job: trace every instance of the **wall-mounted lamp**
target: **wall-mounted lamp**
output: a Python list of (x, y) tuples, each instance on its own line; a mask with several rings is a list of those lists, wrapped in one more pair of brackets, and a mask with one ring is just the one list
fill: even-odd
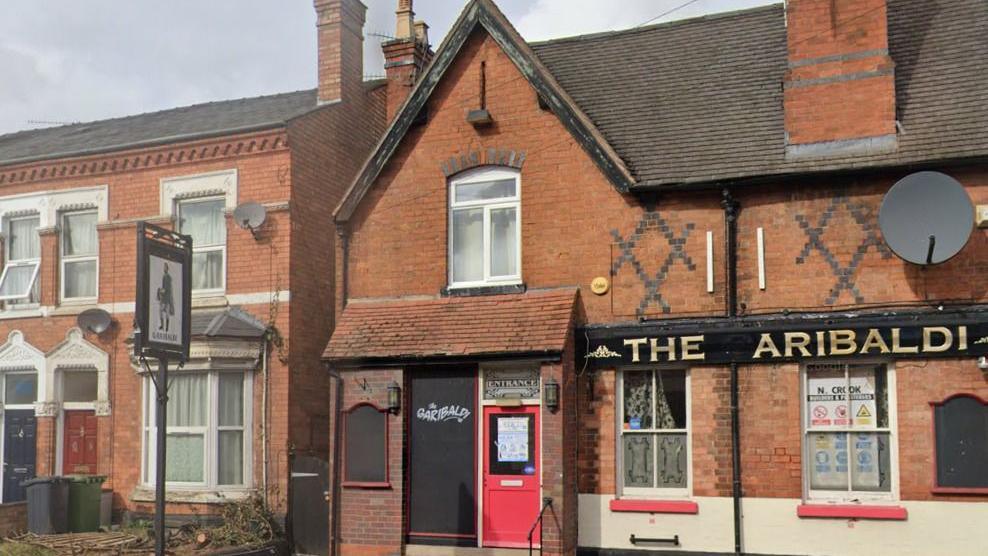
[(388, 402), (388, 411), (393, 414), (397, 415), (400, 411), (401, 407), (401, 387), (396, 382), (392, 382), (387, 386)]
[(546, 407), (553, 413), (558, 410), (559, 406), (560, 385), (555, 379), (549, 378), (544, 385), (543, 400)]

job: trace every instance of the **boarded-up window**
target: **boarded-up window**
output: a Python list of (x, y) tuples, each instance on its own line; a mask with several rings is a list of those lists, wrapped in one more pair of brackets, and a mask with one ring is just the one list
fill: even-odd
[(948, 489), (988, 489), (988, 404), (973, 396), (960, 395), (951, 398), (940, 404), (934, 404), (936, 443), (937, 487)]
[(359, 405), (349, 411), (345, 417), (344, 446), (344, 482), (353, 485), (387, 485), (387, 414), (371, 405)]

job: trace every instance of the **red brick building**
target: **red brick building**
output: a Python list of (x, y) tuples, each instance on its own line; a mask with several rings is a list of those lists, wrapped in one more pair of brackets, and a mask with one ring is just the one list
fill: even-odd
[(615, 32), (528, 44), (489, 0), (470, 1), (337, 208), (337, 327), (324, 353), (334, 376), (334, 541), (345, 555), (444, 554), (443, 545), (528, 548), (530, 539), (551, 554), (632, 554), (667, 551), (770, 554), (978, 554), (988, 511), (984, 414), (988, 383), (977, 359), (986, 352), (988, 235), (974, 227), (958, 255), (939, 265), (915, 265), (894, 255), (878, 223), (880, 205), (894, 183), (920, 170), (935, 170), (959, 182), (972, 205), (988, 205), (986, 74), (982, 64), (988, 7), (982, 2), (792, 0), (779, 5)]
[[(265, 495), (278, 513), (286, 512), (290, 452), (326, 461), (329, 429), (328, 379), (319, 358), (334, 323), (333, 277), (335, 236), (324, 222), (385, 126), (385, 83), (364, 81), (362, 66), (364, 6), (356, 0), (316, 0), (319, 65), (317, 89), (198, 105), (140, 115), (0, 136), (0, 219), (3, 229), (3, 276), (0, 280), (0, 370), (4, 395), (3, 502), (24, 499), (19, 482), (34, 475), (77, 473), (106, 475), (116, 514), (145, 515), (152, 511), (154, 446), (153, 389), (144, 368), (132, 358), (131, 340), (135, 293), (135, 222), (144, 221), (191, 234), (195, 242), (191, 360), (180, 370), (172, 369), (169, 424), (168, 497), (170, 514), (209, 514), (222, 502), (256, 493)], [(264, 205), (267, 219), (253, 233), (233, 220), (234, 208), (248, 202)], [(79, 326), (78, 316), (87, 309), (103, 309), (112, 316), (111, 328), (98, 334)]]

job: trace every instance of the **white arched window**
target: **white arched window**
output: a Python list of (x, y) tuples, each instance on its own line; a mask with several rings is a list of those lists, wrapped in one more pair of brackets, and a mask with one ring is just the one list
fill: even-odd
[(520, 189), (521, 185), (519, 173), (513, 169), (491, 167), (475, 169), (458, 175), (450, 180), (449, 207), (449, 285), (453, 288), (520, 284), (521, 280)]
[(97, 415), (110, 415), (109, 390), (109, 359), (107, 354), (96, 346), (87, 341), (79, 328), (73, 327), (67, 332), (65, 340), (58, 344), (47, 356), (45, 388), (41, 391), (44, 399), (55, 402), (66, 409), (93, 409)]
[(2, 388), (2, 407), (7, 408), (29, 409), (33, 408), (38, 412), (44, 413), (43, 404), (38, 402), (41, 393), (46, 385), (43, 370), (45, 366), (45, 354), (28, 343), (21, 332), (16, 330), (9, 333), (7, 342), (0, 346), (0, 380)]

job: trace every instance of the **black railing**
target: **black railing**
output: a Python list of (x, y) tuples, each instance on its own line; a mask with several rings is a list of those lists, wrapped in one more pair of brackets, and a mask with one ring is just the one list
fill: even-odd
[(529, 556), (533, 556), (534, 546), (534, 533), (537, 527), (539, 531), (539, 555), (542, 556), (543, 536), (543, 519), (546, 509), (552, 506), (553, 500), (551, 497), (543, 497), (543, 504), (538, 516), (528, 532), (529, 552)]

